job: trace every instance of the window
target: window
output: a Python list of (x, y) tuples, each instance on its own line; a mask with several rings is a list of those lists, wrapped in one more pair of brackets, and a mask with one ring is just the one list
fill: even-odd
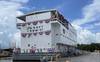
[(33, 31), (34, 33), (34, 30)]
[(35, 29), (35, 27), (32, 28)]
[(37, 29), (34, 31), (39, 31)]
[(32, 32), (32, 28), (31, 27), (27, 27), (27, 32)]
[(44, 47), (43, 50), (46, 50)]
[(28, 44), (28, 47), (30, 47), (30, 44)]
[(39, 28), (41, 27), (40, 25)]
[(42, 29), (39, 30), (42, 31)]
[(40, 52), (42, 52), (42, 49), (40, 49)]
[(47, 44), (50, 45), (50, 43)]
[(36, 46), (36, 44), (33, 45)]
[(65, 34), (65, 29), (63, 29), (63, 34)]
[(37, 49), (37, 52), (39, 52), (39, 49)]
[(32, 30), (29, 31), (32, 32)]
[(35, 27), (38, 29), (38, 26)]
[(57, 33), (56, 36), (58, 35)]

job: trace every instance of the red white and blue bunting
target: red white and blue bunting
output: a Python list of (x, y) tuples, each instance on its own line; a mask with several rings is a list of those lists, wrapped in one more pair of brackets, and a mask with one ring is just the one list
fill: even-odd
[(39, 21), (39, 23), (43, 23), (43, 21)]
[(39, 32), (40, 35), (44, 34), (42, 33), (44, 32)]
[(48, 35), (49, 35), (51, 31), (47, 30), (49, 31), (45, 31), (45, 34)]
[(29, 33), (28, 36), (28, 38), (33, 34), (31, 33)]
[(27, 34), (25, 33), (21, 33), (22, 38), (23, 37), (26, 37)]
[(32, 23), (27, 23), (29, 25)]
[(32, 22), (33, 25), (37, 25), (39, 23), (44, 23), (42, 22), (49, 23), (51, 19), (46, 19), (48, 20), (43, 20), (30, 22), (22, 23), (17, 23), (17, 26), (23, 26), (23, 27), (27, 25), (30, 25)]
[(31, 22), (33, 23), (33, 25), (37, 25), (38, 21)]
[(36, 34), (38, 33), (33, 33), (34, 36), (38, 35)]
[(27, 35), (28, 38), (31, 37), (32, 33), (35, 37), (37, 35), (41, 35), (45, 34), (46, 35), (50, 35), (51, 31), (52, 30), (48, 30), (48, 31), (41, 32), (31, 33), (21, 33), (21, 36), (25, 38)]
[(51, 21), (49, 20), (45, 20), (45, 23), (49, 23)]

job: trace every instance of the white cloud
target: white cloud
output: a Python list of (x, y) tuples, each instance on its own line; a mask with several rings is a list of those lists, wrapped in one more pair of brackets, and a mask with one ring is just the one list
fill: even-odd
[(93, 0), (93, 2), (91, 4), (87, 5), (82, 9), (83, 17), (83, 18), (78, 19), (74, 20), (73, 24), (75, 24), (79, 25), (83, 24), (94, 21), (99, 20), (100, 20), (100, 0)]
[(0, 0), (1, 1), (11, 2), (16, 3), (27, 3), (29, 1), (27, 0)]
[(21, 45), (21, 41), (20, 43), (21, 40), (20, 31), (17, 32), (13, 35), (12, 40), (10, 44), (12, 45), (9, 45), (13, 48), (14, 47), (20, 47)]
[(0, 35), (4, 34), (2, 33), (4, 32), (0, 32)]
[(100, 33), (96, 33), (96, 39), (97, 43), (100, 43)]
[(87, 43), (95, 42), (95, 34), (94, 34), (88, 30), (84, 29), (78, 33), (78, 37), (80, 42)]
[(92, 25), (88, 25), (83, 28), (90, 30), (89, 29), (91, 30), (92, 28), (93, 30), (95, 25), (93, 23)]
[(95, 38), (95, 34), (88, 30), (81, 27), (77, 25), (73, 25), (77, 31), (77, 42), (81, 44), (83, 43), (84, 44), (88, 44), (92, 42), (96, 42)]
[(100, 32), (94, 33), (93, 33), (89, 30), (83, 28), (78, 25), (74, 25), (73, 23), (74, 28), (77, 30), (77, 42), (81, 44), (85, 44), (96, 43), (100, 43)]
[(11, 1), (18, 2), (27, 3), (29, 1), (27, 0), (9, 0)]
[[(4, 48), (9, 47), (10, 43), (11, 39), (12, 41), (12, 36), (13, 38), (17, 38), (15, 35), (17, 31), (16, 26), (16, 16), (24, 14), (20, 11), (19, 10), (22, 6), (22, 2), (23, 4), (28, 2), (28, 0), (0, 0), (0, 43), (2, 43), (2, 48)], [(17, 39), (14, 39), (14, 41), (17, 41)], [(14, 36), (16, 37), (13, 37)]]
[(93, 33), (89, 30), (87, 29), (92, 29), (96, 26), (100, 26), (100, 23), (98, 23), (92, 24), (84, 28), (81, 27), (82, 24), (87, 24), (85, 23), (93, 22), (94, 20), (94, 22), (98, 20), (100, 20), (100, 0), (92, 0), (94, 1), (90, 4), (85, 6), (82, 10), (83, 18), (81, 18), (77, 19), (72, 22), (73, 26), (76, 28), (77, 32), (77, 36), (78, 38), (77, 39), (78, 43), (85, 43), (98, 42), (100, 43), (100, 41), (97, 40), (100, 40), (100, 35), (97, 33)]

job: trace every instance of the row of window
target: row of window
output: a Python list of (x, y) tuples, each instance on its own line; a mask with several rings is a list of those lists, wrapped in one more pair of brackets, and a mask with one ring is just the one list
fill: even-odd
[(60, 35), (72, 41), (77, 42), (73, 39), (69, 38), (69, 37), (62, 34)]
[[(42, 48), (38, 49), (33, 49), (34, 53), (37, 51), (37, 52), (41, 52), (45, 51), (52, 52), (56, 49), (54, 48)], [(32, 53), (32, 49), (23, 49), (24, 54), (25, 53), (30, 53), (28, 52)]]
[(70, 30), (70, 32), (66, 34), (66, 33), (65, 29), (61, 30), (64, 32), (62, 33), (68, 35), (69, 34), (71, 36), (76, 36), (76, 34)]
[(34, 32), (39, 31), (43, 31), (43, 26), (36, 26), (34, 27), (27, 27), (27, 32)]
[(27, 29), (38, 29), (39, 27), (39, 29), (44, 27), (42, 26), (35, 26), (33, 27), (27, 27)]
[[(29, 47), (34, 47), (29, 44), (28, 45), (28, 46)], [(33, 45), (36, 47), (36, 44)], [(50, 43), (47, 44), (50, 45)]]

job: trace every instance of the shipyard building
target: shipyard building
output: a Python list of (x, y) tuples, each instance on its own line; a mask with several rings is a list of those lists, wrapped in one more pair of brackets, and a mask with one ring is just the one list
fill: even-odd
[(21, 53), (25, 53), (40, 52), (65, 52), (69, 50), (67, 49), (73, 49), (74, 46), (75, 48), (77, 39), (76, 31), (70, 23), (56, 10), (44, 10), (42, 11), (38, 11), (30, 13), (17, 17), (17, 28), (20, 29), (21, 33)]

